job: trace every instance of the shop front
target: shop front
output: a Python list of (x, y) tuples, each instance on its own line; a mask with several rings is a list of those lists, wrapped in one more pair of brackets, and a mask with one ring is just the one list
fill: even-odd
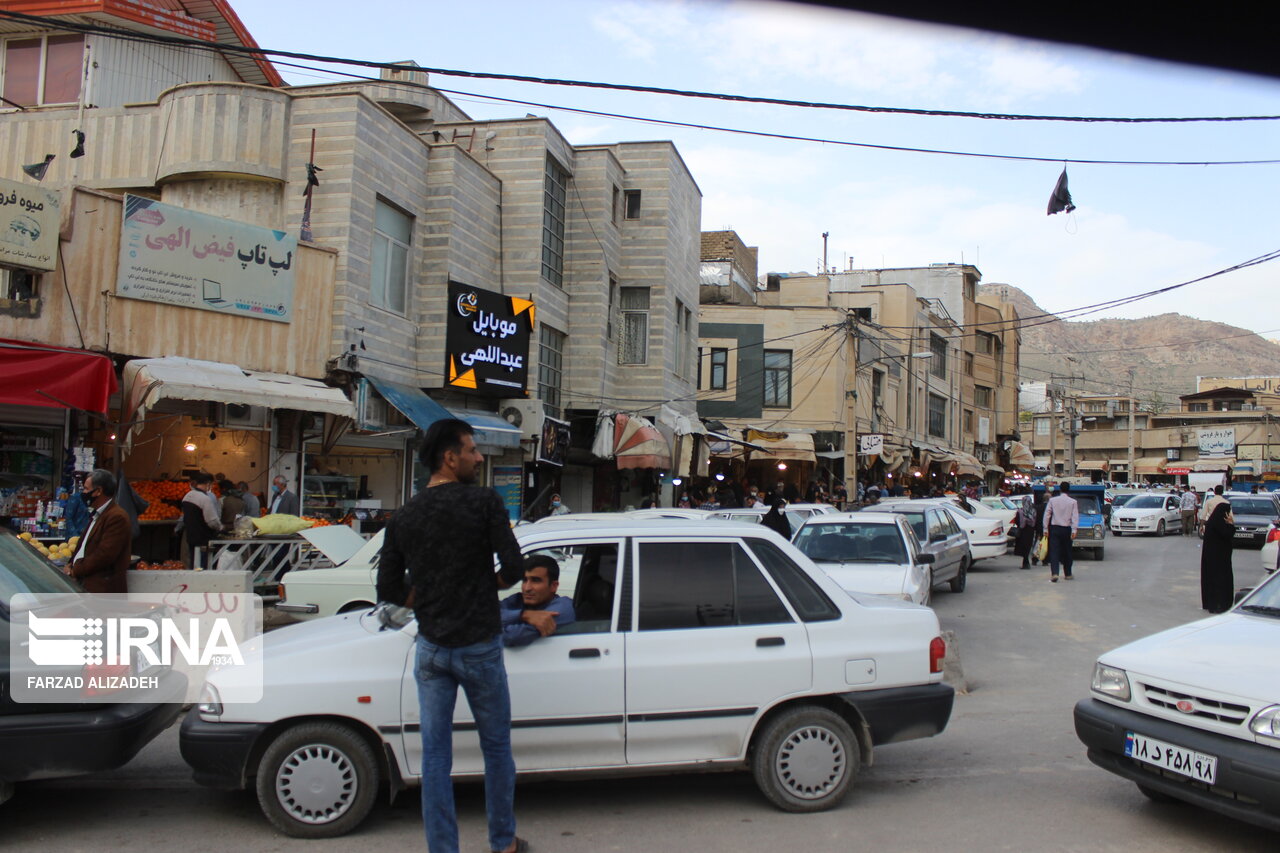
[(780, 483), (785, 494), (804, 496), (816, 470), (817, 460), (812, 434), (797, 432), (769, 432), (751, 429), (746, 432), (746, 439), (761, 449), (749, 450), (747, 464), (747, 478), (758, 485), (762, 491), (775, 491)]

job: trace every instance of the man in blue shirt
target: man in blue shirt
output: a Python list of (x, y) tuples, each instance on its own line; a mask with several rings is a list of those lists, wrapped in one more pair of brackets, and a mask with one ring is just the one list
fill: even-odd
[(526, 646), (539, 637), (545, 637), (575, 620), (575, 614), (571, 599), (557, 594), (559, 583), (559, 566), (557, 560), (545, 555), (533, 555), (526, 559), (524, 578), (521, 591), (505, 598), (500, 604), (503, 645), (509, 647)]

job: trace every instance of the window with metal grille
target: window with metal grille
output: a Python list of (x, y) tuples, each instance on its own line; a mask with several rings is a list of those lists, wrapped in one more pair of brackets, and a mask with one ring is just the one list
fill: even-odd
[(51, 35), (10, 39), (4, 42), (3, 97), (8, 103), (2, 107), (73, 103), (79, 102), (84, 71), (84, 35)]
[(764, 350), (764, 407), (790, 408), (792, 388), (792, 351), (776, 350)]
[(934, 354), (930, 361), (930, 373), (940, 378), (945, 378), (947, 374), (947, 341), (939, 335), (930, 333), (930, 351)]
[(545, 167), (544, 192), (542, 267), (542, 277), (558, 287), (563, 287), (563, 263), (568, 173), (548, 154)]
[(543, 324), (540, 328), (539, 349), (538, 395), (542, 401), (547, 414), (557, 418), (560, 414), (563, 365), (563, 357), (567, 335)]
[(930, 393), (928, 397), (928, 432), (931, 437), (946, 438), (947, 408), (947, 401), (945, 397)]
[(412, 218), (379, 198), (376, 203), (371, 263), (370, 300), (373, 305), (401, 314), (407, 314), (409, 285), (409, 260), (412, 242)]
[(620, 306), (622, 313), (622, 338), (619, 349), (619, 364), (647, 364), (648, 327), (650, 298), (649, 287), (620, 287)]

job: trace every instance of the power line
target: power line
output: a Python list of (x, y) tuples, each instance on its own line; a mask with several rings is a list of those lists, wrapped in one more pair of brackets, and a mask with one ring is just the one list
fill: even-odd
[[(441, 76), (529, 83), (541, 85), (667, 95), (675, 97), (772, 105), (811, 109), (933, 117), (1031, 122), (1118, 123), (1212, 123), (1279, 120), (1280, 115), (1156, 117), (1011, 114), (992, 112), (862, 105), (678, 89), (634, 84), (616, 83), (430, 67), (420, 67), (421, 71)], [(209, 48), (261, 57), (281, 56), (333, 64), (399, 70), (406, 67), (399, 63), (381, 62), (239, 45), (214, 43), (201, 40), (148, 34), (145, 39), (165, 43)], [(124, 31), (106, 26), (79, 24), (0, 9), (0, 14), (15, 19), (107, 35), (118, 35)]]

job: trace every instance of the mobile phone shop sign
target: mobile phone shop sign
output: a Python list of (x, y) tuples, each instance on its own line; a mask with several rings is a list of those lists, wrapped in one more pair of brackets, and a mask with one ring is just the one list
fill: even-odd
[(528, 356), (536, 309), (531, 301), (450, 281), (448, 288), (448, 305), (446, 327), (446, 387), (493, 396), (515, 398), (524, 397), (528, 381)]
[(297, 239), (287, 233), (204, 214), (141, 197), (126, 195), (119, 258), (117, 294), (124, 297), (280, 322), (291, 321), (298, 245)]

